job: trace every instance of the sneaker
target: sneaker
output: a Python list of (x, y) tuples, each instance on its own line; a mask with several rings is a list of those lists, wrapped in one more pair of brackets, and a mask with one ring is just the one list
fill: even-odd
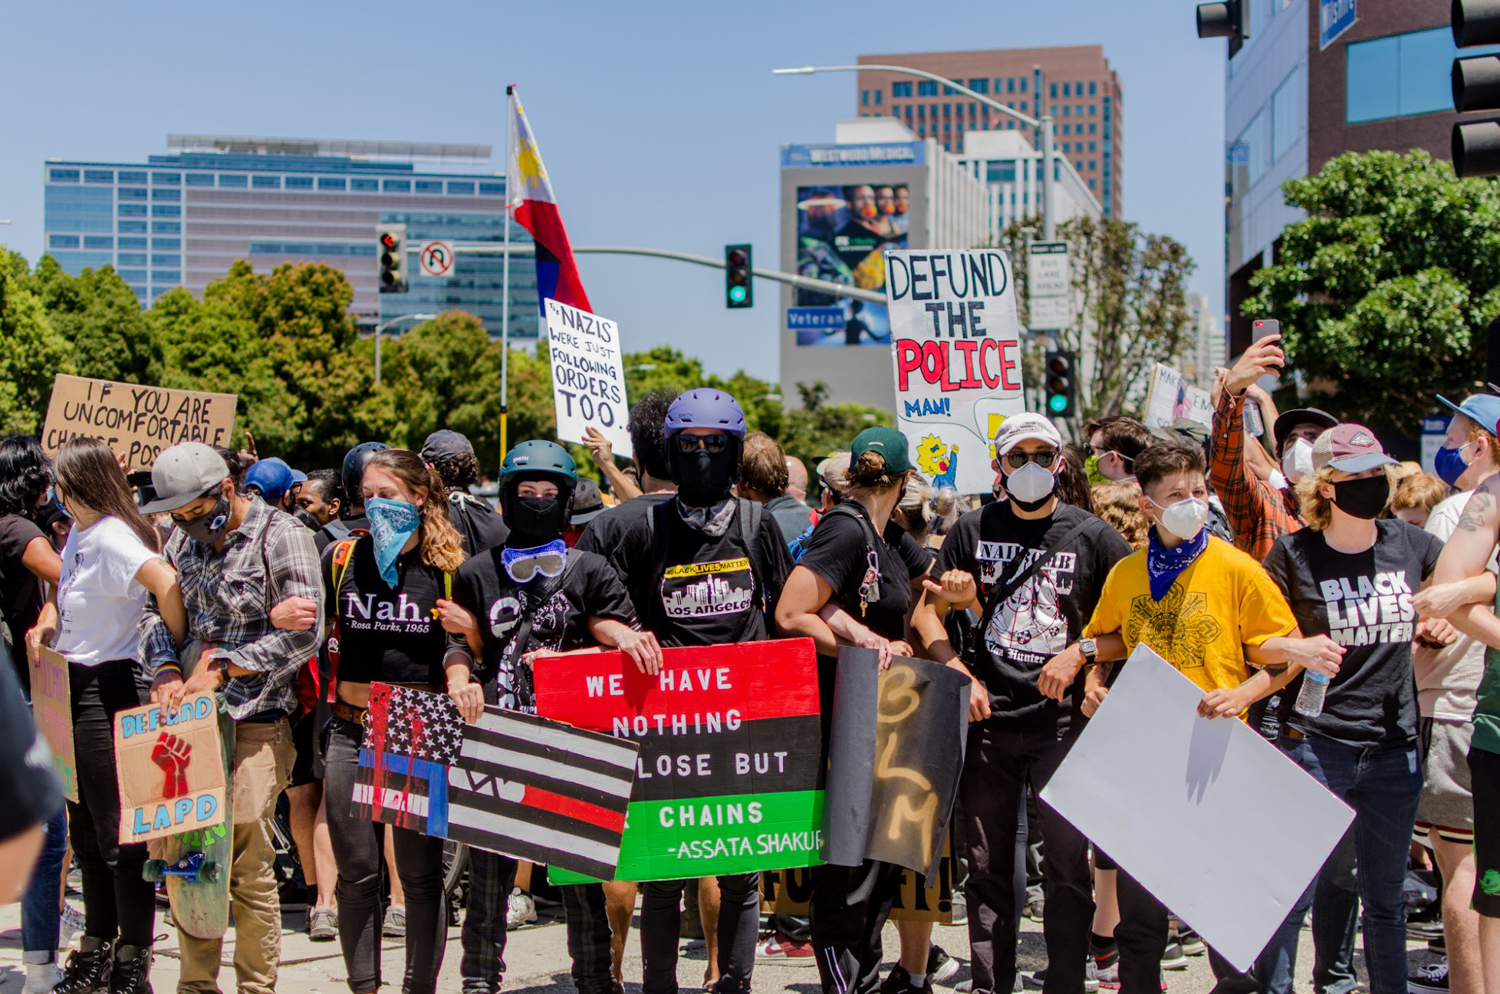
[(403, 907), (391, 907), (387, 912), (382, 929), (382, 935), (391, 938), (404, 938), (406, 934), (406, 921)]
[(810, 941), (794, 939), (783, 932), (777, 931), (762, 936), (756, 947), (756, 960), (760, 962), (768, 962), (786, 966), (814, 966), (816, 962), (814, 950)]
[(953, 987), (954, 991), (958, 994), (971, 994), (972, 990), (972, 979), (968, 979), (960, 982)]
[(1440, 918), (1432, 921), (1416, 921), (1408, 920), (1406, 928), (1407, 934), (1410, 939), (1426, 942), (1443, 935), (1443, 924)]
[[(1100, 988), (1099, 970), (1094, 956), (1086, 957), (1084, 989), (1085, 994), (1095, 994)], [(1023, 984), (1040, 989), (1044, 987), (1048, 969), (1044, 967), (1023, 978)]]
[(929, 975), (923, 987), (916, 987), (911, 982), (911, 976), (906, 969), (897, 964), (891, 970), (878, 989), (881, 994), (931, 994), (933, 981)]
[(513, 889), (509, 897), (506, 924), (508, 929), (514, 930), (537, 921), (537, 914), (534, 900), (531, 895), (524, 892), (518, 887)]
[(927, 965), (927, 974), (931, 983), (938, 984), (944, 984), (960, 971), (960, 963), (944, 951), (940, 946), (933, 944), (930, 949)]
[(338, 937), (338, 921), (336, 909), (332, 908), (313, 908), (308, 915), (308, 934), (311, 941), (318, 942), (332, 941)]
[(1182, 970), (1187, 968), (1187, 961), (1183, 946), (1176, 940), (1169, 942), (1162, 956), (1161, 965), (1163, 969)]
[(1411, 994), (1449, 994), (1449, 971), (1446, 956), (1442, 960), (1419, 968), (1408, 977), (1408, 989)]
[(85, 927), (85, 918), (82, 912), (75, 908), (71, 904), (64, 902), (62, 907), (60, 919), (60, 948), (65, 948), (71, 944), (74, 937), (82, 933)]
[(26, 978), (22, 994), (47, 994), (62, 980), (62, 974), (55, 961), (46, 963), (26, 963)]
[(1178, 931), (1177, 940), (1186, 956), (1194, 957), (1204, 955), (1207, 949), (1205, 942), (1195, 931), (1183, 925)]

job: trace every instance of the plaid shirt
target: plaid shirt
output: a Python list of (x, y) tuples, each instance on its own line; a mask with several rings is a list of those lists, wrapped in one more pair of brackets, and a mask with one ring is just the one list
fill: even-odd
[(1232, 397), (1226, 390), (1218, 402), (1213, 421), (1213, 455), (1210, 471), (1210, 481), (1221, 501), (1234, 534), (1237, 547), (1258, 560), (1264, 560), (1279, 537), (1303, 528), (1299, 503), (1292, 492), (1275, 488), (1253, 474), (1244, 456), (1243, 397)]
[[(240, 526), (226, 535), (222, 551), (190, 539), (180, 528), (170, 537), (163, 555), (176, 570), (188, 617), (188, 639), (217, 647), (214, 656), (254, 673), (249, 677), (229, 677), (223, 689), (232, 718), (239, 720), (276, 709), (294, 717), (298, 707), (297, 672), (316, 652), (322, 639), (323, 587), (313, 533), (295, 519), (274, 510), (260, 500), (253, 500)], [(159, 665), (178, 661), (173, 637), (152, 599), (141, 624), (141, 659), (145, 672), (154, 677)], [(285, 631), (271, 626), (270, 609), (292, 595), (308, 598), (318, 603), (315, 627), (305, 631)]]

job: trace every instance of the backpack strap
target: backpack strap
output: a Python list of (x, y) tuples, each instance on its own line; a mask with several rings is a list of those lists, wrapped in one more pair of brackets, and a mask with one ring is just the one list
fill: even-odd
[(1029, 565), (1014, 572), (1009, 580), (999, 583), (992, 588), (990, 596), (986, 599), (979, 623), (973, 630), (969, 658), (975, 658), (983, 638), (997, 609), (1047, 564), (1060, 551), (1090, 526), (1095, 516), (1086, 514), (1081, 520), (1055, 543)]
[(333, 581), (333, 592), (336, 599), (339, 591), (346, 574), (352, 557), (353, 550), (357, 540), (353, 539), (346, 539), (336, 544), (331, 563), (331, 577)]

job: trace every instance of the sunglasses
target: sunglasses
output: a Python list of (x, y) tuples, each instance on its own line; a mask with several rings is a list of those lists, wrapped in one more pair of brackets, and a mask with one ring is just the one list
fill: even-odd
[(567, 546), (560, 538), (540, 548), (518, 550), (506, 548), (502, 554), (503, 565), (508, 575), (517, 583), (528, 583), (539, 573), (549, 578), (559, 576), (566, 566)]
[(1017, 449), (1006, 454), (1005, 459), (1012, 468), (1019, 468), (1023, 466), (1029, 461), (1033, 461), (1044, 468), (1051, 467), (1059, 454), (1052, 450), (1046, 450), (1030, 453), (1024, 452)]
[(728, 434), (698, 435), (689, 435), (684, 433), (676, 436), (679, 451), (684, 454), (692, 454), (700, 448), (704, 449), (711, 454), (721, 454), (728, 448), (729, 438)]

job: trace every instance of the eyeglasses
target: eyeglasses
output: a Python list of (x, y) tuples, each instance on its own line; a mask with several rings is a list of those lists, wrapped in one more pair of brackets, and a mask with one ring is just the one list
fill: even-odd
[(1029, 461), (1033, 461), (1043, 468), (1051, 467), (1059, 453), (1052, 450), (1046, 450), (1030, 453), (1016, 449), (1006, 454), (1006, 459), (1011, 468), (1019, 468), (1023, 466)]
[(691, 435), (682, 433), (677, 436), (677, 445), (680, 452), (684, 454), (690, 454), (702, 448), (712, 454), (721, 454), (727, 449), (730, 437), (726, 434), (700, 435)]

